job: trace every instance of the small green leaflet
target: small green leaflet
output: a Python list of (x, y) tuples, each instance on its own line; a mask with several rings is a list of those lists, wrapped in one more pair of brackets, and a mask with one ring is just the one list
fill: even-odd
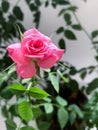
[(59, 93), (59, 85), (57, 77), (51, 73), (49, 73), (50, 80), (53, 86), (57, 93)]

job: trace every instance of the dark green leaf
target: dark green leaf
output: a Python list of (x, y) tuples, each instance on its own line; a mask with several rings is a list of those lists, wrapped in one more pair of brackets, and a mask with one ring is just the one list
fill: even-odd
[(23, 13), (20, 7), (16, 6), (15, 6), (13, 10), (13, 12), (17, 19), (21, 20), (22, 22), (24, 14)]
[(76, 30), (80, 30), (78, 31), (82, 30), (82, 29), (81, 25), (77, 24), (74, 24), (73, 26), (72, 24), (72, 28)]
[(48, 96), (49, 96), (49, 94), (43, 90), (39, 88), (35, 87), (33, 87), (28, 90), (28, 91), (31, 96), (37, 99), (42, 99)]
[(58, 97), (57, 95), (56, 100), (61, 106), (67, 106), (67, 104), (68, 104), (66, 100), (59, 96)]
[(5, 121), (5, 122), (7, 130), (15, 130), (17, 126), (16, 125), (14, 121), (9, 119), (8, 119), (6, 120)]
[(65, 13), (64, 15), (64, 19), (68, 26), (69, 25), (71, 24), (71, 17), (69, 13)]
[(7, 88), (6, 88), (1, 91), (0, 96), (7, 100), (11, 99), (13, 95), (13, 93)]
[(2, 110), (1, 108), (3, 116), (7, 118), (9, 118), (9, 113), (7, 107), (5, 106), (6, 105), (2, 106)]
[(57, 112), (58, 119), (59, 125), (60, 123), (61, 130), (63, 130), (67, 123), (69, 118), (68, 112), (62, 107), (58, 109), (58, 114)]
[(38, 125), (39, 130), (49, 130), (50, 124), (51, 126), (50, 122), (42, 121), (43, 122), (40, 121)]
[(57, 77), (51, 73), (49, 73), (50, 80), (53, 86), (57, 93), (59, 93), (59, 85)]
[(20, 128), (20, 130), (35, 130), (35, 128), (29, 126), (25, 126), (25, 127)]
[(65, 32), (64, 33), (66, 38), (70, 40), (76, 40), (77, 39), (74, 33), (70, 30), (65, 30)]
[(8, 10), (10, 6), (9, 2), (5, 0), (3, 0), (2, 3), (2, 10), (6, 13)]
[(69, 120), (72, 126), (75, 121), (76, 117), (77, 117), (76, 112), (72, 111), (71, 111), (69, 116)]
[(51, 103), (45, 103), (44, 105), (45, 111), (48, 115), (49, 114), (53, 112), (53, 107)]
[(38, 9), (38, 7), (33, 3), (31, 3), (30, 6), (31, 11), (37, 11)]
[(96, 61), (98, 61), (98, 56), (95, 56)]
[(60, 16), (61, 15), (65, 13), (66, 9), (62, 9), (59, 13), (58, 15)]
[(59, 27), (56, 32), (58, 34), (62, 33), (64, 30), (64, 28), (63, 27)]
[(25, 120), (27, 122), (31, 121), (33, 118), (33, 114), (31, 106), (29, 102), (25, 101), (24, 101), (18, 104), (18, 110), (19, 114), (23, 120)]
[(96, 31), (93, 31), (91, 35), (92, 35), (92, 38), (94, 38), (98, 36), (98, 30), (94, 30)]
[(77, 82), (78, 81), (71, 79), (73, 80), (70, 80), (69, 84), (69, 88), (74, 92), (78, 92), (79, 88), (79, 86)]
[(41, 5), (41, 1), (39, 0), (35, 0), (36, 5), (39, 6)]
[(49, 1), (47, 0), (45, 3), (45, 7), (47, 7), (49, 5)]
[(86, 76), (87, 74), (87, 71), (85, 70), (81, 72), (80, 76), (83, 80)]
[(65, 43), (64, 39), (61, 38), (58, 43), (60, 48), (66, 50)]
[(86, 91), (88, 93), (90, 93), (97, 88), (98, 88), (98, 78), (96, 78), (91, 82), (89, 83), (87, 88)]
[(70, 6), (72, 7), (68, 7), (67, 10), (69, 10), (73, 12), (74, 12), (78, 9), (77, 6)]
[(12, 116), (18, 116), (18, 113), (17, 106), (18, 105), (14, 104), (10, 106), (9, 111), (10, 112)]

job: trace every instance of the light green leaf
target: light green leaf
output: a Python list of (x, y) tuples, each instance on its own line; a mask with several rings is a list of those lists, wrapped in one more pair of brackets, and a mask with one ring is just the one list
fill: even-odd
[(53, 111), (53, 107), (51, 103), (45, 103), (44, 105), (45, 111), (47, 114), (54, 112)]
[(56, 100), (61, 106), (67, 106), (68, 102), (67, 104), (67, 101), (62, 98), (63, 97), (58, 96), (57, 95)]
[(57, 112), (58, 119), (59, 125), (60, 123), (61, 130), (63, 130), (67, 123), (69, 118), (68, 112), (62, 107), (58, 109), (58, 114)]
[(31, 121), (33, 118), (33, 114), (31, 106), (29, 102), (25, 101), (24, 101), (19, 104), (18, 105), (18, 111), (21, 118), (27, 122)]
[(48, 96), (50, 96), (47, 92), (41, 89), (36, 87), (33, 87), (28, 90), (28, 91), (31, 96), (37, 99), (42, 99)]
[(83, 113), (79, 107), (77, 105), (73, 104), (69, 106), (69, 108), (71, 111), (75, 111), (80, 118), (83, 118)]
[(15, 94), (21, 94), (25, 92), (26, 90), (26, 88), (20, 84), (13, 84), (7, 87), (12, 90)]
[(59, 93), (59, 83), (57, 77), (55, 76), (51, 73), (49, 73), (50, 80), (53, 86), (57, 93)]
[(69, 120), (72, 126), (75, 121), (76, 117), (77, 117), (76, 112), (72, 111), (71, 111), (69, 116)]

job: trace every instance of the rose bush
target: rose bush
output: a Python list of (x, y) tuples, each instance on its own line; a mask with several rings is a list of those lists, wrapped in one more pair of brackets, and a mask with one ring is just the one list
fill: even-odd
[(37, 71), (37, 67), (43, 68), (46, 69), (50, 68), (61, 58), (64, 53), (64, 50), (57, 48), (52, 42), (50, 38), (46, 36), (41, 33), (36, 29), (34, 28), (35, 29), (31, 29), (25, 32), (24, 31), (23, 40), (22, 38), (21, 43), (16, 43), (8, 46), (7, 49), (9, 53), (9, 55), (12, 59), (17, 65), (16, 66), (17, 74), (23, 78), (29, 78), (35, 75)]

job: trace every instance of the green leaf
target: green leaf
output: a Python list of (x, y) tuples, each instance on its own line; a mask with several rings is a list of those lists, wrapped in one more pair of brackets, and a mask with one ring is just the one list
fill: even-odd
[(62, 107), (58, 109), (58, 114), (57, 112), (58, 120), (58, 121), (60, 125), (61, 130), (63, 130), (67, 123), (69, 118), (68, 112)]
[(63, 27), (59, 27), (56, 32), (58, 34), (62, 33), (64, 30), (64, 28)]
[(71, 79), (69, 83), (69, 88), (74, 92), (78, 92), (79, 88), (78, 82), (75, 80)]
[(25, 127), (20, 128), (20, 130), (35, 130), (35, 128), (29, 126), (25, 126)]
[(14, 94), (19, 94), (19, 95), (24, 93), (26, 90), (26, 88), (20, 84), (13, 84), (7, 87), (12, 90), (12, 92), (16, 93)]
[(10, 6), (11, 5), (7, 2), (9, 1), (4, 1), (6, 0), (2, 1), (2, 10), (6, 13), (8, 10)]
[(87, 73), (87, 71), (85, 70), (80, 73), (80, 77), (83, 79), (86, 77)]
[(64, 82), (67, 83), (70, 81), (65, 77), (64, 77), (60, 71), (58, 69), (57, 71), (58, 73), (61, 78), (61, 80), (62, 78)]
[(73, 104), (69, 106), (69, 110), (74, 111), (77, 113), (80, 118), (83, 118), (83, 113), (79, 107), (77, 105)]
[(57, 95), (56, 100), (61, 106), (67, 106), (68, 102), (67, 104), (67, 101), (62, 98), (63, 97), (58, 96)]
[(49, 73), (50, 80), (53, 86), (57, 93), (59, 93), (59, 83), (57, 77), (55, 76), (51, 73)]
[(21, 118), (27, 122), (31, 121), (33, 118), (33, 114), (31, 106), (29, 102), (25, 101), (24, 101), (18, 104), (18, 111)]
[(71, 17), (69, 13), (65, 13), (64, 15), (64, 19), (68, 26), (69, 25), (71, 24)]
[(1, 111), (2, 109), (2, 115), (7, 118), (9, 118), (9, 113), (7, 108), (5, 104), (4, 107), (3, 105)]
[(45, 111), (48, 115), (49, 114), (53, 112), (53, 107), (51, 103), (45, 103), (44, 105)]
[(96, 30), (91, 33), (92, 38), (94, 38), (98, 36), (98, 30)]
[(5, 120), (5, 122), (7, 130), (15, 130), (17, 126), (16, 125), (14, 121), (10, 119), (6, 119), (8, 120)]
[(60, 48), (66, 50), (65, 43), (64, 39), (62, 38), (61, 38), (58, 43)]
[(42, 99), (48, 96), (50, 96), (47, 92), (41, 89), (36, 87), (33, 87), (28, 90), (28, 91), (31, 96), (37, 99)]
[[(34, 108), (32, 108), (34, 118), (33, 116), (33, 119), (35, 119), (41, 116), (43, 113), (41, 109), (37, 107)], [(32, 106), (34, 107), (34, 105)]]
[(65, 8), (63, 9), (59, 12), (58, 16), (61, 16), (64, 12), (65, 14), (66, 9)]
[(83, 29), (82, 28), (81, 25), (77, 24), (73, 24), (75, 25), (72, 25), (72, 28), (79, 31)]
[(42, 121), (40, 121), (38, 125), (39, 130), (49, 130), (50, 124), (51, 126), (50, 122)]
[(71, 111), (69, 116), (69, 120), (72, 126), (75, 121), (76, 117), (77, 117), (76, 112), (72, 111)]
[(66, 38), (70, 40), (76, 40), (77, 39), (74, 33), (70, 30), (65, 30), (65, 32), (64, 33)]
[(94, 90), (98, 88), (98, 78), (95, 78), (92, 82), (88, 84), (88, 86), (86, 90), (87, 93), (90, 93)]
[(24, 17), (22, 10), (21, 12), (21, 8), (17, 6), (15, 6), (13, 10), (13, 12), (17, 19), (23, 21), (23, 15)]

